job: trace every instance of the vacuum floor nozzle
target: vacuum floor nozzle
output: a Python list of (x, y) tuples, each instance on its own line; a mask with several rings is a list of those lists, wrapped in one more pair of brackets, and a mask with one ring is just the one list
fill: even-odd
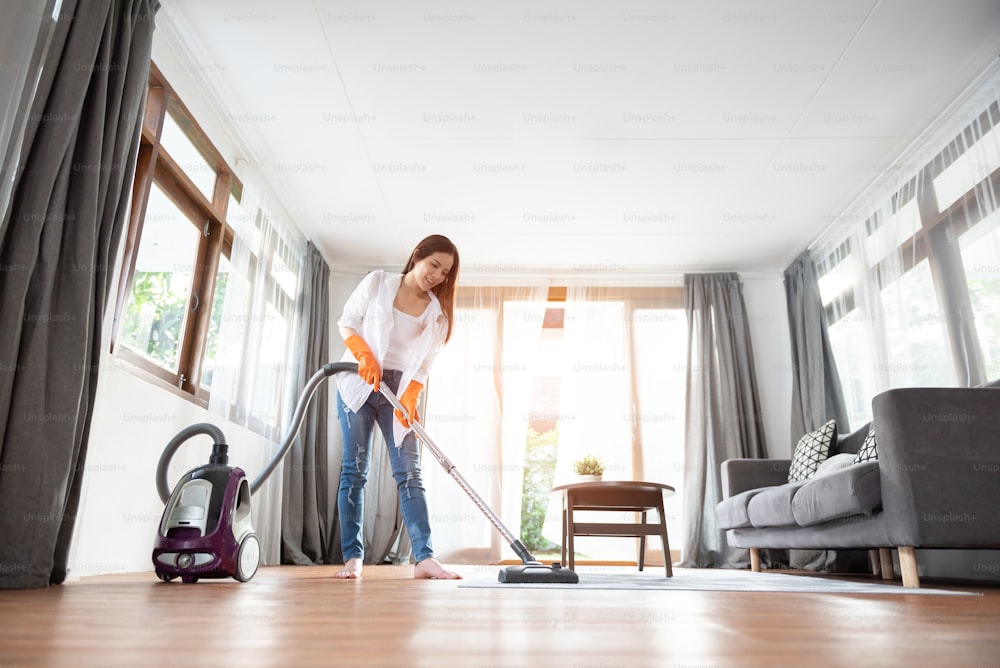
[(498, 576), (498, 581), (502, 583), (536, 583), (559, 584), (576, 584), (580, 581), (578, 575), (572, 570), (562, 566), (559, 562), (548, 565), (537, 562), (530, 562), (501, 569)]

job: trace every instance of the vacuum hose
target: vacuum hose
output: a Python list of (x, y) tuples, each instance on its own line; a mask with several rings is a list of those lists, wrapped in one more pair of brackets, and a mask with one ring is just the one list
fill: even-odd
[(169, 441), (160, 457), (157, 468), (156, 479), (158, 493), (164, 504), (169, 500), (170, 492), (167, 482), (167, 472), (169, 463), (177, 449), (187, 440), (194, 436), (204, 434), (211, 436), (214, 441), (210, 464), (228, 464), (228, 445), (221, 429), (209, 423), (198, 423), (184, 428)]
[[(326, 378), (341, 372), (357, 372), (358, 364), (346, 361), (326, 364), (314, 373), (304, 387), (292, 416), (288, 430), (278, 450), (261, 472), (250, 484), (250, 492), (255, 493), (277, 466), (280, 461), (291, 447), (300, 428), (310, 401), (317, 388)], [(192, 437), (203, 434), (211, 436), (214, 441), (210, 464), (228, 464), (228, 445), (221, 429), (209, 423), (198, 423), (185, 428), (172, 438), (162, 453), (157, 467), (156, 476), (157, 490), (162, 502), (166, 505), (170, 495), (167, 478), (169, 463), (177, 449), (186, 441)]]
[[(293, 413), (288, 430), (280, 447), (250, 486), (251, 493), (255, 492), (273, 471), (291, 447), (300, 427), (309, 403), (318, 386), (327, 378), (341, 372), (357, 373), (359, 364), (350, 362), (326, 363), (314, 373), (305, 385)], [(416, 434), (432, 453), (444, 469), (457, 483), (500, 533), (526, 566), (540, 566), (530, 552), (477, 493), (418, 422), (414, 421), (410, 424)], [(226, 465), (228, 458), (225, 437), (219, 428), (207, 423), (199, 423), (183, 429), (169, 442), (161, 456), (157, 470), (157, 489), (162, 501), (166, 504), (170, 494), (167, 484), (167, 471), (171, 457), (183, 442), (195, 435), (206, 434), (212, 436), (215, 442), (210, 463)], [(378, 389), (396, 410), (407, 411), (383, 380)], [(555, 577), (543, 568), (543, 577)], [(564, 569), (560, 569), (555, 575), (561, 577)]]

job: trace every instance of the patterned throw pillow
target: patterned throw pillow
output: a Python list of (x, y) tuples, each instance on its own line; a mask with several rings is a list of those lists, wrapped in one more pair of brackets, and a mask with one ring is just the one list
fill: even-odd
[(855, 457), (855, 463), (859, 463), (868, 461), (877, 460), (878, 456), (874, 425), (872, 425), (869, 430), (861, 447)]
[(788, 474), (788, 482), (794, 482), (809, 479), (814, 475), (820, 463), (827, 459), (831, 446), (837, 435), (837, 426), (835, 420), (830, 420), (817, 430), (806, 434), (798, 441), (793, 454)]

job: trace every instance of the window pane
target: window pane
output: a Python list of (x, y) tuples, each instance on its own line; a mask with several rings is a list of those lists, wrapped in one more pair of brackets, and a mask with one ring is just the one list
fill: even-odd
[(873, 338), (872, 330), (868, 325), (870, 319), (865, 317), (858, 309), (854, 309), (829, 326), (829, 333), (833, 354), (841, 381), (849, 422), (852, 428), (856, 428), (871, 420), (871, 400), (877, 393), (876, 364), (872, 346)]
[(216, 171), (206, 160), (169, 112), (165, 117), (161, 140), (161, 144), (169, 155), (181, 168), (194, 184), (205, 196), (210, 203), (213, 199), (216, 180)]
[(818, 283), (822, 301), (825, 306), (843, 294), (854, 284), (853, 269), (853, 259), (851, 255), (839, 262), (818, 278)]
[(882, 297), (885, 316), (884, 337), (886, 348), (886, 362), (877, 366), (876, 371), (884, 381), (882, 387), (937, 386), (954, 384), (954, 376), (947, 346), (947, 336), (937, 302), (928, 260), (924, 260), (883, 290)]
[(275, 435), (281, 426), (282, 389), (286, 386), (284, 377), (288, 328), (288, 322), (269, 303), (266, 308), (260, 333), (261, 338), (260, 353), (256, 360), (258, 366), (252, 402), (253, 409), (252, 414), (261, 420), (265, 427), (272, 428)]
[(879, 392), (887, 388), (913, 386), (946, 386), (955, 382), (944, 326), (939, 311), (928, 262), (924, 260), (882, 290), (879, 296), (880, 303), (865, 307), (862, 293), (859, 306), (844, 315), (830, 325), (829, 332), (833, 354), (837, 364), (851, 427), (856, 428), (871, 419), (871, 400)]
[(137, 256), (131, 293), (122, 325), (121, 341), (124, 345), (170, 371), (177, 373), (177, 358), (189, 301), (193, 269), (200, 232), (155, 184), (151, 190)]
[(1000, 135), (997, 128), (993, 128), (982, 137), (936, 177), (933, 182), (939, 208), (943, 211), (971, 190), (978, 183), (988, 176), (1000, 166)]
[(984, 360), (986, 380), (1000, 379), (1000, 223), (995, 214), (992, 223), (983, 222), (961, 237), (962, 257), (968, 285), (975, 328)]
[(921, 227), (918, 205), (915, 199), (910, 199), (874, 231), (867, 239), (865, 243), (865, 251), (869, 266), (874, 266), (890, 255), (895, 254), (903, 243), (910, 239)]
[[(525, 449), (521, 517), (521, 539), (534, 554), (558, 555), (559, 544), (543, 535), (550, 510), (551, 488), (554, 484), (559, 441), (559, 434), (561, 375), (564, 356), (563, 329), (542, 327), (532, 367), (535, 375), (531, 379), (530, 400), (526, 416), (529, 423)], [(529, 311), (517, 308), (522, 305), (507, 303), (505, 307), (505, 317), (526, 317)], [(560, 307), (546, 309), (546, 316), (550, 318), (552, 312), (564, 310)]]
[(685, 536), (682, 507), (683, 494), (684, 458), (687, 339), (686, 317), (682, 309), (641, 309), (633, 312), (632, 327), (634, 351), (633, 358), (640, 361), (634, 369), (638, 405), (635, 419), (638, 426), (642, 457), (642, 479), (669, 485), (675, 488), (675, 494), (664, 501), (669, 533), (676, 537)]
[(280, 290), (284, 293), (286, 298), (294, 301), (297, 293), (297, 286), (298, 262), (293, 260), (291, 256), (291, 251), (286, 244), (279, 242), (277, 251), (274, 256), (272, 263), (271, 274)]
[(201, 376), (200, 385), (205, 391), (210, 391), (212, 386), (212, 380), (217, 363), (216, 359), (219, 335), (222, 318), (225, 295), (231, 268), (228, 258), (221, 255), (220, 259), (212, 305), (212, 314), (207, 335), (207, 340)]

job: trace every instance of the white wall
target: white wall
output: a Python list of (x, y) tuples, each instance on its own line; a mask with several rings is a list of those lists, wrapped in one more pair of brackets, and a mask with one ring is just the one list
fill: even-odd
[(784, 287), (782, 274), (741, 276), (752, 341), (765, 438), (769, 456), (773, 458), (787, 458), (791, 456), (792, 443), (790, 433), (792, 380), (790, 359), (791, 353)]

